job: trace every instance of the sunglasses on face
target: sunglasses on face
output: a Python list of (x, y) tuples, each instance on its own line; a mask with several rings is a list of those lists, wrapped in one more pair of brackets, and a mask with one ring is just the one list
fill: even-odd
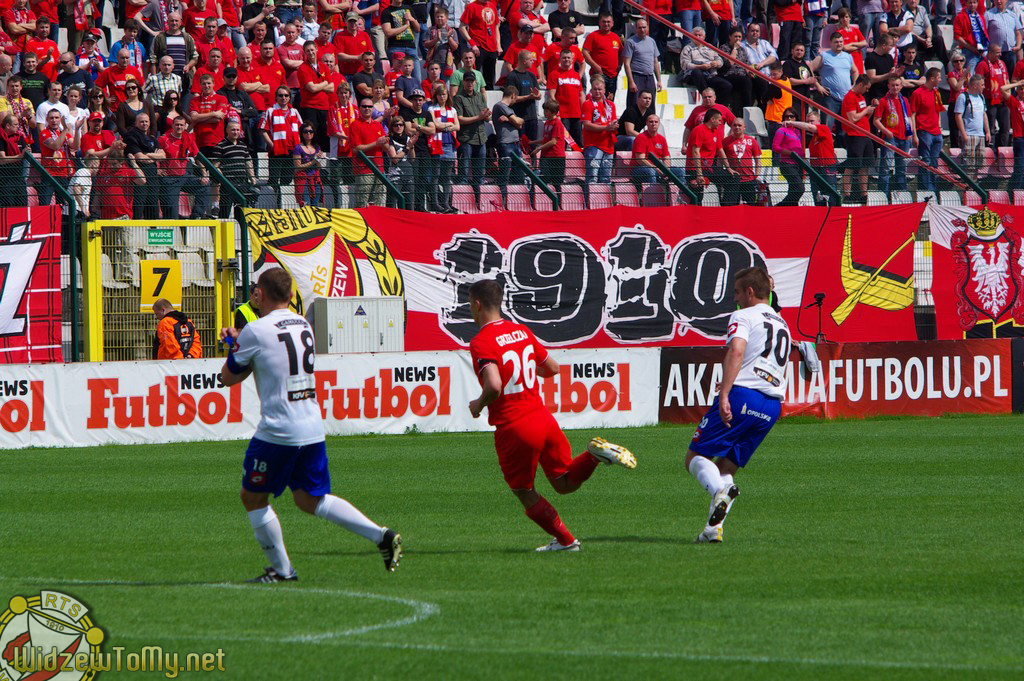
[(315, 131), (308, 129), (306, 129), (301, 131), (302, 134), (313, 134), (314, 132)]
[(68, 65), (72, 62), (66, 60), (62, 60), (58, 62), (61, 65)]
[(372, 109), (373, 107), (373, 105), (360, 105), (360, 108), (365, 109)]
[(290, 94), (286, 93), (278, 93), (277, 96), (278, 97), (290, 98)]

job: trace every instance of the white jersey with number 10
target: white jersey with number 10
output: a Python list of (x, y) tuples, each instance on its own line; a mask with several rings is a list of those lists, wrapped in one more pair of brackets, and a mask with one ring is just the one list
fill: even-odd
[(310, 325), (304, 318), (288, 310), (282, 309), (273, 311), (244, 327), (237, 340), (237, 348), (233, 354), (235, 362), (244, 367), (251, 366), (261, 404), (261, 420), (254, 435), (256, 439), (281, 445), (301, 446), (322, 441), (325, 437), (323, 422), (315, 392), (314, 359), (314, 339)]
[(747, 342), (741, 367), (733, 385), (754, 389), (768, 396), (781, 399), (785, 394), (788, 363), (791, 346), (791, 339), (787, 324), (769, 305), (761, 303), (732, 313), (728, 326), (727, 345), (735, 338), (743, 338)]

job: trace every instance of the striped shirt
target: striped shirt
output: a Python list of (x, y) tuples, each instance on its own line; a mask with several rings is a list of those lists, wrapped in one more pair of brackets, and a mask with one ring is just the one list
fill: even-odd
[(220, 170), (228, 181), (236, 185), (250, 185), (250, 179), (247, 168), (247, 164), (251, 159), (250, 152), (247, 146), (240, 140), (234, 143), (225, 138), (214, 147), (215, 158), (211, 159), (216, 161)]

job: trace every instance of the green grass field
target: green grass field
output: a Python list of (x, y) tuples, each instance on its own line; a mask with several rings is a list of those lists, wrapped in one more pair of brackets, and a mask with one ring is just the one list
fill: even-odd
[[(275, 504), (300, 581), (289, 585), (243, 586), (239, 583), (260, 573), (264, 562), (237, 497), (245, 442), (2, 452), (0, 456), (3, 561), (0, 565), (0, 612), (12, 595), (30, 596), (45, 588), (66, 591), (87, 603), (111, 646), (159, 645), (180, 653), (225, 650), (226, 679), (740, 679), (1020, 679), (1024, 673), (1021, 420), (1017, 416), (820, 423), (782, 422), (736, 481), (743, 491), (725, 525), (725, 544), (692, 545), (707, 513), (708, 497), (681, 465), (692, 426), (611, 430), (602, 434), (637, 453), (637, 470), (601, 467), (579, 493), (558, 498), (543, 481), (538, 485), (584, 544), (579, 554), (534, 554), (547, 538), (527, 519), (499, 476), (490, 434), (329, 438), (334, 491), (405, 536), (406, 555), (397, 573), (387, 574), (373, 545), (332, 525), (297, 511), (286, 492)], [(100, 678), (164, 678), (160, 673), (109, 673)], [(582, 449), (591, 433), (569, 432), (574, 447)]]

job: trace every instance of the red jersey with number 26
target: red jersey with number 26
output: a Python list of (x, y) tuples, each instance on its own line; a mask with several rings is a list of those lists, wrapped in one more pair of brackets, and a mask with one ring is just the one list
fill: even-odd
[(547, 411), (540, 395), (537, 367), (547, 359), (548, 352), (536, 339), (531, 331), (523, 325), (501, 319), (485, 324), (469, 345), (474, 370), (479, 380), (487, 364), (495, 364), (499, 369), (502, 386), (501, 394), (488, 406), (488, 422), (496, 427), (506, 425), (538, 410)]

